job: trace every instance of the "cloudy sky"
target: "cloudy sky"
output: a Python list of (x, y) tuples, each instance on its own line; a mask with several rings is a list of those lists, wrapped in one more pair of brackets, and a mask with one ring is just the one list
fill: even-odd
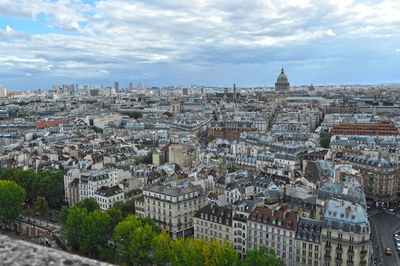
[(198, 84), (212, 86), (229, 86), (236, 82), (240, 87), (273, 85), (283, 65), (292, 84), (376, 84), (400, 81), (400, 1), (396, 0), (186, 0), (105, 0), (98, 1), (77, 0), (0, 0), (0, 84), (9, 89), (29, 90), (39, 88), (47, 89), (53, 84), (76, 83), (83, 84), (112, 85), (114, 81), (120, 81), (121, 87), (127, 87), (128, 82), (145, 82), (150, 86)]

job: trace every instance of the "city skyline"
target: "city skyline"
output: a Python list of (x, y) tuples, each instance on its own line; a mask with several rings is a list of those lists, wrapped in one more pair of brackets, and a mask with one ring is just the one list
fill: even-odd
[(228, 1), (192, 1), (188, 2), (172, 1), (166, 3), (155, 1), (137, 1), (133, 2), (117, 1), (6, 1), (0, 3), (0, 82), (8, 90), (19, 90), (50, 89), (52, 84), (103, 84), (111, 87), (117, 80), (123, 89), (130, 83), (144, 82), (150, 86), (186, 85), (197, 84), (206, 86), (231, 87), (234, 81), (239, 87), (265, 86), (272, 87), (283, 65), (292, 85), (367, 84), (398, 83), (400, 71), (398, 64), (400, 57), (399, 11), (400, 5), (397, 1), (325, 1), (321, 3), (314, 1), (256, 1), (246, 4)]

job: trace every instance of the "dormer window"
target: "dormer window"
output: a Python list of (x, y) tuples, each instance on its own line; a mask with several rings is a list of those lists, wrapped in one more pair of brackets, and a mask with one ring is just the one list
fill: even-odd
[(272, 220), (272, 224), (274, 224), (275, 226), (276, 220)]
[(203, 220), (204, 216), (204, 213), (201, 213), (201, 217)]

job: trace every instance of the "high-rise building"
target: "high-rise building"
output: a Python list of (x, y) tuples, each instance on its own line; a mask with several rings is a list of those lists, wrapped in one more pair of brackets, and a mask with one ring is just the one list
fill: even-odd
[(130, 92), (133, 92), (133, 83), (131, 82), (130, 81), (128, 87)]
[(0, 97), (7, 97), (7, 89), (3, 88), (1, 84), (0, 86)]
[(143, 91), (146, 91), (146, 86), (145, 82), (143, 82), (143, 86), (142, 87)]
[(119, 82), (114, 82), (114, 88), (117, 93), (119, 92)]
[(186, 87), (182, 88), (182, 95), (186, 96), (190, 93), (188, 93), (188, 89), (189, 88)]
[(140, 81), (137, 85), (137, 91), (141, 91), (142, 89), (142, 85)]

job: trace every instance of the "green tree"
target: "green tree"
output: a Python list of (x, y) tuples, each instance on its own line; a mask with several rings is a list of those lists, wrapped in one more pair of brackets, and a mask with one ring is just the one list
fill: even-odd
[(152, 226), (147, 223), (143, 223), (141, 219), (133, 215), (130, 215), (121, 222), (115, 227), (113, 237), (115, 241), (117, 249), (121, 251), (122, 259), (131, 263), (138, 264), (142, 265), (151, 263), (151, 256), (150, 252), (152, 245), (154, 239), (157, 235), (156, 231), (154, 231)]
[(66, 171), (59, 171), (55, 172), (47, 171), (40, 172), (38, 173), (32, 170), (20, 170), (6, 169), (0, 173), (0, 179), (13, 181), (20, 185), (26, 192), (26, 198), (29, 200), (34, 201), (38, 196), (42, 196), (46, 198), (49, 203), (53, 206), (57, 205), (64, 200), (64, 182), (63, 178)]
[(84, 208), (72, 207), (69, 211), (68, 217), (65, 224), (63, 228), (64, 229), (64, 233), (67, 240), (68, 245), (72, 248), (72, 250), (76, 251), (80, 250), (80, 245), (82, 241), (81, 234), (81, 227), (85, 218), (88, 216), (88, 211)]
[(123, 114), (129, 116), (131, 118), (138, 119), (142, 117), (142, 113), (137, 111), (125, 111), (127, 112), (123, 112)]
[(153, 241), (152, 246), (154, 262), (158, 265), (166, 265), (170, 263), (170, 258), (172, 254), (171, 251), (171, 244), (172, 240), (170, 234), (163, 230), (160, 234), (155, 237)]
[(0, 180), (0, 223), (6, 223), (14, 220), (18, 217), (22, 210), (22, 205), (24, 201), (26, 196), (26, 192), (21, 186), (16, 183), (12, 181)]
[(329, 148), (329, 146), (331, 139), (328, 137), (321, 137), (320, 140), (320, 145), (324, 148)]
[(107, 240), (109, 229), (111, 223), (111, 219), (108, 213), (102, 213), (98, 210), (92, 211), (94, 212), (89, 213), (83, 218), (79, 233), (81, 241), (80, 244), (80, 251), (84, 254), (95, 259), (99, 259), (102, 251), (106, 248)]
[(49, 210), (47, 199), (41, 196), (38, 196), (35, 201), (34, 204), (34, 209), (33, 207), (34, 214), (39, 214), (40, 216), (45, 217), (48, 213), (48, 208)]
[(282, 259), (276, 256), (276, 255), (273, 249), (268, 249), (264, 246), (262, 246), (258, 248), (253, 250), (247, 250), (246, 252), (246, 256), (242, 264), (244, 266), (283, 266), (285, 265)]
[(92, 212), (96, 210), (100, 210), (100, 206), (98, 202), (93, 198), (86, 198), (83, 200), (78, 202), (73, 206), (80, 208), (86, 208), (88, 212)]
[(125, 203), (121, 201), (115, 202), (113, 205), (113, 207), (119, 210), (121, 210), (122, 214), (122, 217), (125, 218), (129, 216), (130, 215), (135, 214), (135, 201), (136, 200), (132, 199), (125, 202)]
[(113, 207), (108, 209), (107, 209), (106, 213), (110, 216), (110, 228), (109, 232), (112, 234), (114, 229), (122, 220), (122, 211), (119, 209), (117, 209)]
[(69, 208), (66, 206), (62, 206), (61, 210), (58, 217), (61, 222), (64, 223), (65, 223), (68, 217), (69, 213)]

